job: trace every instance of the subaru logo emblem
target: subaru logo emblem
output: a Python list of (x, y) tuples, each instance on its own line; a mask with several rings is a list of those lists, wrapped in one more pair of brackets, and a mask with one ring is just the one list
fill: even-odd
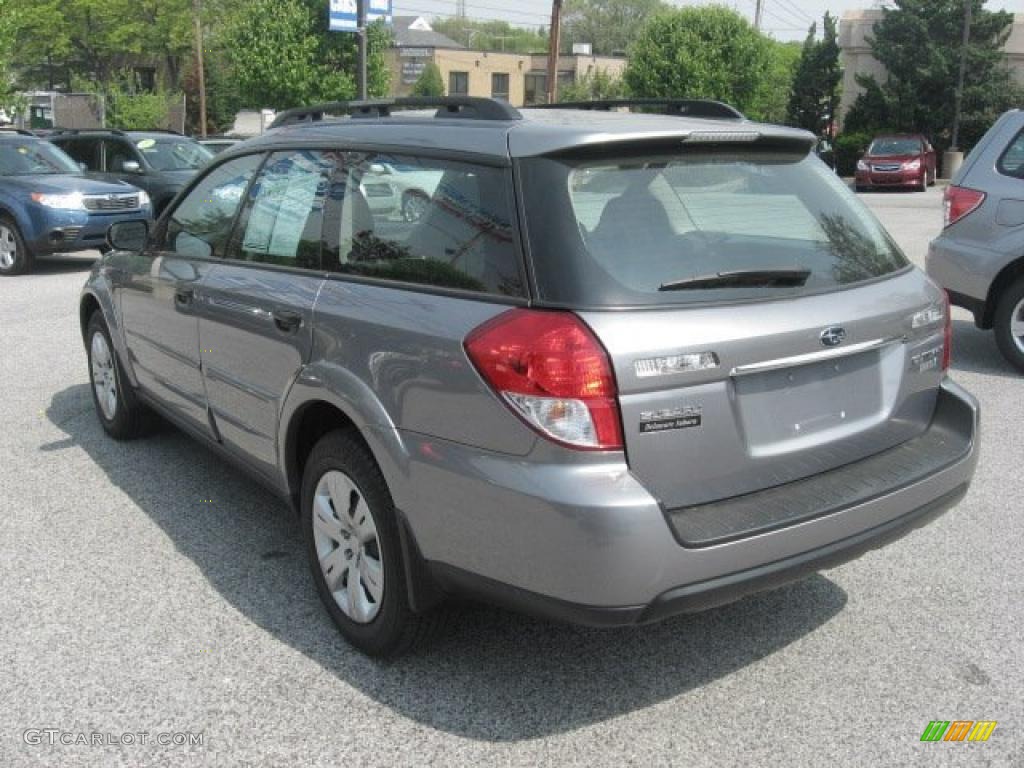
[(822, 344), (827, 347), (835, 347), (841, 344), (846, 339), (846, 333), (845, 329), (839, 326), (832, 326), (822, 331), (819, 337)]

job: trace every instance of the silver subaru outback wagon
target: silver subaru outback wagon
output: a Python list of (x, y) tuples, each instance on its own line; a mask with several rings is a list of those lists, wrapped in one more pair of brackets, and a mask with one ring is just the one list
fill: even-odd
[[(490, 99), (451, 99), (323, 105), (283, 113), (272, 131), (225, 152), (171, 203), (155, 225), (121, 224), (110, 232), (112, 250), (92, 271), (81, 298), (81, 323), (99, 420), (114, 439), (138, 437), (157, 412), (286, 498), (300, 515), (315, 584), (334, 622), (353, 645), (372, 655), (397, 654), (436, 628), (446, 596), (469, 596), (559, 620), (605, 626), (641, 623), (715, 606), (849, 560), (934, 519), (965, 495), (977, 462), (977, 402), (948, 378), (950, 327), (946, 295), (911, 266), (872, 216), (814, 155), (811, 134), (753, 122), (713, 101), (645, 103), (638, 114), (612, 103), (520, 110)], [(416, 218), (370, 207), (363, 180), (386, 165), (431, 177), (434, 191)]]

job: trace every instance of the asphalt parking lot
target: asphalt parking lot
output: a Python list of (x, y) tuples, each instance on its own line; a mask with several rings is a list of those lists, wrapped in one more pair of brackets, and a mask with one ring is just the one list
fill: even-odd
[[(983, 452), (974, 485), (966, 501), (939, 521), (886, 548), (797, 584), (703, 614), (636, 629), (598, 631), (554, 625), (483, 607), (458, 607), (445, 637), (416, 655), (386, 664), (364, 659), (341, 641), (315, 596), (293, 519), (282, 505), (195, 443), (170, 428), (132, 444), (107, 440), (93, 414), (77, 317), (77, 296), (90, 261), (79, 259), (42, 264), (36, 275), (0, 280), (0, 510), (0, 766), (295, 766), (552, 765), (793, 766), (1024, 766), (1024, 580), (1020, 569), (1024, 510), (1018, 483), (1024, 461), (1024, 379), (1003, 362), (990, 335), (976, 330), (964, 312), (956, 315), (953, 377), (982, 400)], [(940, 191), (923, 194), (874, 194), (863, 196), (913, 259), (922, 265), (928, 242), (941, 228)], [(997, 720), (998, 725), (987, 743), (920, 743), (922, 731), (935, 720)], [(155, 744), (160, 734), (189, 734), (201, 734), (202, 744)], [(71, 744), (81, 732), (135, 743)]]

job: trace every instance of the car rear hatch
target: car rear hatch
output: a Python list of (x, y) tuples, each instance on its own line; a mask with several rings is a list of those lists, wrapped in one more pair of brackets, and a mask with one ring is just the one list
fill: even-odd
[(521, 173), (536, 289), (543, 304), (573, 308), (602, 342), (614, 365), (628, 467), (669, 511), (749, 494), (845, 466), (922, 435), (932, 419), (941, 378), (946, 310), (942, 293), (910, 265), (878, 224), (833, 173), (800, 146), (725, 143), (697, 148), (637, 145), (578, 156), (568, 154), (522, 161)]

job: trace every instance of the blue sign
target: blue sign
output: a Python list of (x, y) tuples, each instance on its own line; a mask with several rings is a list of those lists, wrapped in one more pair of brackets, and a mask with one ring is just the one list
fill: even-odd
[[(329, 30), (341, 32), (356, 32), (358, 27), (357, 0), (329, 0)], [(387, 24), (392, 22), (392, 0), (364, 0), (366, 7), (367, 24), (383, 19)]]

